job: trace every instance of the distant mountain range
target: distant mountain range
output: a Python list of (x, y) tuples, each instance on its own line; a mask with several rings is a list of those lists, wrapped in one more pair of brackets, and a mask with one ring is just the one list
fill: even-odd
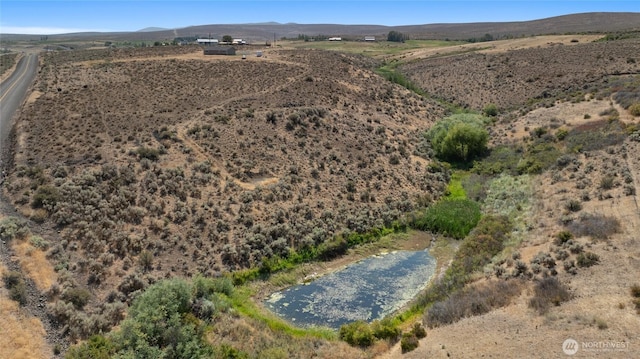
[(171, 30), (169, 29), (157, 27), (146, 27), (148, 28), (141, 29), (136, 32), (149, 32), (164, 31)]
[[(273, 23), (273, 22), (246, 24), (217, 24), (193, 26), (175, 29), (147, 28), (134, 32), (98, 32), (49, 35), (48, 41), (92, 40), (99, 41), (161, 41), (172, 40), (179, 37), (207, 37), (220, 38), (225, 35), (230, 35), (236, 38), (242, 38), (249, 42), (262, 42), (285, 37), (294, 38), (301, 34), (311, 36), (321, 35), (342, 37), (346, 39), (367, 36), (377, 36), (384, 39), (389, 31), (398, 31), (407, 34), (412, 38), (437, 39), (462, 39), (477, 38), (488, 34), (495, 38), (507, 36), (527, 36), (531, 35), (621, 31), (626, 30), (640, 30), (640, 12), (635, 13), (597, 12), (566, 15), (530, 21), (436, 24), (398, 26), (364, 25)], [(2, 34), (2, 39), (7, 40), (22, 41), (39, 40), (41, 35)]]

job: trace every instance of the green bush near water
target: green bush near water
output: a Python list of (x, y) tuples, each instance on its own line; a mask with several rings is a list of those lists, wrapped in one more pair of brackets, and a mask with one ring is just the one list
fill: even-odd
[(473, 201), (466, 199), (447, 199), (439, 202), (428, 208), (423, 216), (417, 218), (412, 221), (411, 226), (413, 228), (441, 233), (459, 239), (464, 238), (476, 225), (480, 219), (481, 213), (479, 204)]

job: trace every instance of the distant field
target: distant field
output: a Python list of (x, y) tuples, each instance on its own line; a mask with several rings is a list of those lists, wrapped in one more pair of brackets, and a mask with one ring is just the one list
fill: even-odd
[(409, 40), (404, 43), (391, 42), (385, 41), (368, 42), (360, 41), (312, 41), (306, 42), (300, 41), (296, 41), (284, 43), (286, 47), (292, 47), (300, 49), (315, 49), (330, 50), (350, 53), (361, 54), (373, 57), (385, 55), (394, 55), (411, 50), (420, 49), (427, 49), (445, 47), (466, 44), (466, 42), (458, 41), (426, 40)]

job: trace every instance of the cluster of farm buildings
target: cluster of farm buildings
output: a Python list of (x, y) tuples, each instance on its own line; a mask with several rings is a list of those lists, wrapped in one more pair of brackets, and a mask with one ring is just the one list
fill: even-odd
[(200, 39), (197, 39), (197, 44), (200, 45), (242, 45), (246, 44), (246, 41), (242, 39), (233, 39), (232, 42), (222, 42), (217, 39), (198, 38)]
[[(230, 42), (224, 42), (217, 39), (203, 38), (197, 38), (197, 45), (244, 45), (248, 43), (242, 39), (234, 39)], [(363, 41), (376, 41), (375, 36), (365, 36)], [(342, 41), (342, 37), (330, 37), (326, 40), (331, 41)]]
[[(235, 55), (236, 51), (235, 47), (232, 45), (247, 45), (246, 41), (242, 39), (234, 39), (230, 42), (219, 41), (218, 39), (204, 38), (197, 38), (197, 44), (200, 45), (205, 46), (204, 51), (204, 55)], [(376, 38), (373, 36), (365, 36), (363, 41), (376, 41)], [(342, 37), (331, 37), (326, 40), (331, 41), (342, 41)]]

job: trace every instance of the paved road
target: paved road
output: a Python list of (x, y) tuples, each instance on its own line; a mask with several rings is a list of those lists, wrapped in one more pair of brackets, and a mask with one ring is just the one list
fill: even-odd
[(18, 63), (14, 72), (5, 80), (0, 85), (0, 149), (4, 152), (10, 130), (13, 124), (12, 119), (15, 112), (22, 104), (28, 89), (35, 77), (38, 66), (38, 56), (35, 54), (25, 54)]

